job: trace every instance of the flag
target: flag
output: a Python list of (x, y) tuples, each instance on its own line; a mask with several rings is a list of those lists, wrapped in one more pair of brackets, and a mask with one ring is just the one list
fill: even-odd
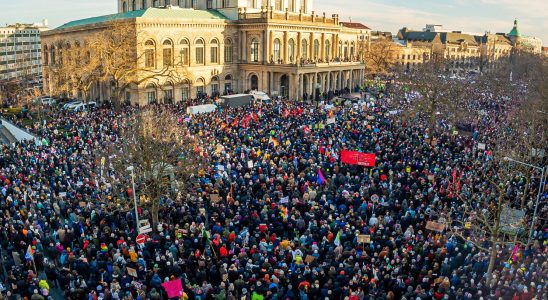
[(519, 243), (516, 243), (516, 244), (512, 252), (512, 260), (514, 263), (517, 259), (517, 256), (519, 248)]
[(318, 169), (318, 174), (317, 183), (320, 185), (324, 184), (325, 182), (326, 184), (326, 180), (322, 172), (321, 173), (321, 169)]
[(29, 245), (26, 252), (25, 257), (28, 260), (33, 260), (34, 255), (35, 251), (31, 246), (32, 245)]
[(340, 232), (338, 232), (334, 241), (334, 243), (337, 247), (338, 246), (341, 244), (340, 239)]
[(181, 278), (179, 278), (174, 280), (162, 283), (162, 285), (165, 290), (167, 294), (168, 298), (172, 298), (179, 297), (183, 295), (183, 291)]
[(271, 143), (275, 146), (273, 147), (278, 147), (279, 143), (277, 139), (272, 137), (270, 137), (269, 142), (270, 143)]

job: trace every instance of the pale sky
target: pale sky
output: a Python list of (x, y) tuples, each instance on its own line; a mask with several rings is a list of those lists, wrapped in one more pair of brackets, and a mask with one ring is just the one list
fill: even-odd
[[(348, 21), (351, 16), (353, 22), (361, 22), (374, 30), (389, 31), (395, 33), (404, 26), (415, 29), (422, 29), (425, 24), (441, 24), (447, 29), (481, 33), (488, 31), (493, 33), (500, 32), (508, 33), (512, 27), (514, 18), (518, 19), (521, 34), (535, 36), (542, 39), (544, 45), (548, 45), (548, 1), (544, 0), (315, 0), (314, 7), (316, 14), (321, 15), (325, 11), (328, 16), (335, 13), (339, 13), (341, 21)], [(2, 15), (0, 19), (1, 25), (8, 23), (27, 23), (38, 22), (45, 18), (49, 20), (50, 27), (54, 28), (72, 20), (115, 13), (117, 0), (2, 0)]]

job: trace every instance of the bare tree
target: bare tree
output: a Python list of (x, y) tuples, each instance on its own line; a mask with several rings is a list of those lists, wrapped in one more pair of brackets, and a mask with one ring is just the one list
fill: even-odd
[(110, 167), (114, 174), (114, 184), (124, 190), (131, 186), (131, 179), (127, 170), (127, 166), (133, 166), (134, 170), (137, 193), (147, 199), (140, 204), (149, 210), (155, 231), (159, 220), (159, 214), (164, 198), (183, 200), (186, 195), (186, 190), (191, 180), (204, 165), (204, 158), (196, 151), (200, 147), (198, 139), (189, 134), (185, 126), (174, 113), (165, 108), (159, 107), (148, 107), (128, 117), (120, 131), (120, 139), (110, 147), (106, 153), (100, 154), (110, 158)]
[(127, 88), (139, 86), (144, 83), (153, 81), (160, 84), (162, 80), (168, 79), (175, 83), (180, 82), (189, 74), (181, 62), (176, 64), (173, 56), (170, 63), (157, 64), (157, 52), (152, 53), (153, 66), (148, 66), (145, 61), (147, 53), (143, 46), (145, 41), (138, 40), (143, 36), (137, 29), (135, 23), (124, 21), (111, 21), (106, 23), (104, 28), (85, 38), (81, 41), (61, 41), (59, 46), (62, 50), (55, 64), (50, 65), (50, 69), (53, 75), (53, 94), (60, 94), (64, 93), (73, 94), (82, 93), (84, 97), (88, 98), (91, 87), (98, 82), (105, 83), (111, 91), (111, 99), (117, 108), (123, 101)]
[(389, 40), (384, 39), (380, 39), (379, 41), (372, 42), (368, 48), (365, 41), (361, 41), (365, 44), (358, 48), (358, 50), (364, 53), (360, 53), (361, 56), (363, 56), (366, 64), (366, 73), (373, 75), (384, 75), (388, 74), (392, 72), (395, 65), (395, 57), (398, 52), (396, 44)]

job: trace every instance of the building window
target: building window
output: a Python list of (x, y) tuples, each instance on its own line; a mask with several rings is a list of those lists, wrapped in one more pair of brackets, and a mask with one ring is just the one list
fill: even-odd
[(288, 10), (291, 12), (295, 12), (295, 0), (288, 0)]
[(229, 93), (232, 89), (232, 79), (231, 75), (227, 75), (225, 78), (224, 92), (227, 93)]
[(134, 11), (136, 10), (136, 0), (132, 0), (131, 10)]
[(210, 0), (207, 0), (207, 9), (212, 9), (213, 7), (213, 3), (212, 2), (214, 1)]
[(147, 0), (142, 0), (141, 5), (141, 9), (146, 9), (147, 7)]
[(180, 53), (181, 57), (181, 64), (187, 66), (185, 65), (189, 65), (189, 44), (188, 40), (184, 39), (180, 41), (181, 47)]
[(319, 50), (320, 44), (319, 46), (319, 41), (316, 39), (315, 41), (314, 39), (313, 55), (314, 59), (317, 59), (319, 56)]
[(215, 39), (211, 41), (210, 53), (211, 59), (210, 57), (212, 63), (216, 64), (219, 63), (219, 49), (218, 40)]
[(283, 9), (283, 1), (281, 0), (276, 0), (275, 3), (275, 10), (282, 11)]
[(224, 61), (228, 63), (231, 63), (233, 60), (233, 45), (231, 39), (227, 39), (225, 42), (224, 51)]
[(128, 8), (127, 6), (127, 2), (124, 1), (122, 4), (122, 10), (124, 13), (127, 12)]
[(218, 77), (213, 77), (211, 80), (211, 95), (214, 97), (219, 95), (219, 81)]
[(153, 5), (151, 6), (155, 7), (159, 7), (159, 0), (153, 0)]
[(273, 58), (274, 62), (278, 62), (280, 59), (280, 52), (281, 44), (279, 39), (275, 39), (273, 45)]
[(172, 66), (173, 64), (173, 45), (171, 41), (169, 40), (167, 40), (163, 42), (163, 63), (164, 67)]
[(173, 101), (173, 89), (170, 87), (164, 91), (164, 103), (172, 103)]
[(292, 62), (294, 61), (295, 49), (295, 43), (293, 39), (290, 39), (288, 42), (288, 58), (290, 62)]
[(328, 60), (330, 58), (331, 54), (331, 47), (330, 42), (331, 41), (327, 40), (325, 42), (325, 48), (324, 55), (326, 60)]
[(204, 80), (200, 78), (199, 78), (196, 83), (196, 89), (197, 97), (203, 97), (204, 95)]
[(186, 83), (182, 88), (181, 92), (182, 96), (182, 101), (187, 101), (185, 100), (189, 99), (189, 91), (190, 93), (189, 87)]
[(196, 41), (196, 63), (199, 64), (204, 64), (204, 44), (203, 40), (199, 39), (201, 40)]
[(301, 55), (302, 59), (307, 59), (308, 57), (308, 44), (306, 39), (303, 39), (301, 43), (302, 44)]
[(151, 40), (149, 40), (145, 42), (145, 67), (150, 68), (154, 68), (155, 66), (155, 45), (153, 41)]
[(251, 43), (251, 61), (254, 62), (259, 62), (259, 43), (257, 39), (253, 39)]
[(156, 99), (156, 91), (148, 91), (147, 94), (147, 100), (148, 104), (150, 104), (155, 103)]

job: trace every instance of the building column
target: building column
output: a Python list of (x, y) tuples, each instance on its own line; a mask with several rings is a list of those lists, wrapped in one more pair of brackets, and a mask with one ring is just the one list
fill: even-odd
[[(242, 56), (243, 61), (247, 62), (248, 60), (248, 50), (249, 50), (247, 46), (247, 33), (246, 31), (242, 31), (243, 47)], [(203, 46), (205, 47), (205, 45)], [(203, 49), (205, 50), (205, 48)]]
[(270, 73), (270, 93), (275, 90), (274, 83), (274, 73), (272, 70)]
[(354, 80), (353, 76), (354, 78), (353, 74), (354, 76), (354, 70), (350, 70), (350, 87), (349, 87), (351, 92), (352, 92), (354, 85), (354, 81), (352, 80)]
[(297, 44), (296, 42), (297, 47), (296, 51), (297, 55), (296, 56), (296, 61), (298, 65), (300, 63), (301, 55), (302, 55), (301, 52), (302, 48), (301, 43), (302, 41), (301, 32), (298, 32), (297, 39)]
[(314, 52), (313, 54), (314, 44), (314, 34), (312, 31), (310, 34), (309, 51), (309, 58), (313, 59), (314, 58), (313, 56)]
[(304, 89), (304, 74), (300, 74), (299, 77), (299, 92), (298, 99), (300, 99), (304, 93), (303, 91)]
[(326, 89), (328, 93), (331, 89), (331, 71), (328, 71), (327, 76), (327, 89)]
[(339, 71), (338, 78), (338, 90), (342, 90), (343, 86), (342, 77), (343, 72), (341, 71)]
[(286, 31), (284, 31), (283, 40), (283, 60), (284, 64), (288, 62), (289, 61), (288, 54), (288, 32)]
[(316, 72), (314, 73), (313, 88), (312, 86), (313, 90), (313, 96), (314, 94), (313, 98), (316, 99), (317, 95), (317, 91), (316, 87), (318, 83), (318, 72)]
[(266, 46), (266, 35), (264, 30), (262, 31), (261, 32), (260, 38), (261, 44), (261, 58), (260, 60), (262, 64), (265, 64), (266, 60), (265, 57), (267, 52), (266, 51), (267, 47)]
[(273, 33), (274, 32), (270, 31), (269, 36), (269, 40), (268, 42), (269, 48), (267, 60), (269, 63), (272, 56), (273, 58)]
[(320, 57), (322, 61), (325, 61), (325, 33), (323, 33), (321, 34), (320, 49)]

